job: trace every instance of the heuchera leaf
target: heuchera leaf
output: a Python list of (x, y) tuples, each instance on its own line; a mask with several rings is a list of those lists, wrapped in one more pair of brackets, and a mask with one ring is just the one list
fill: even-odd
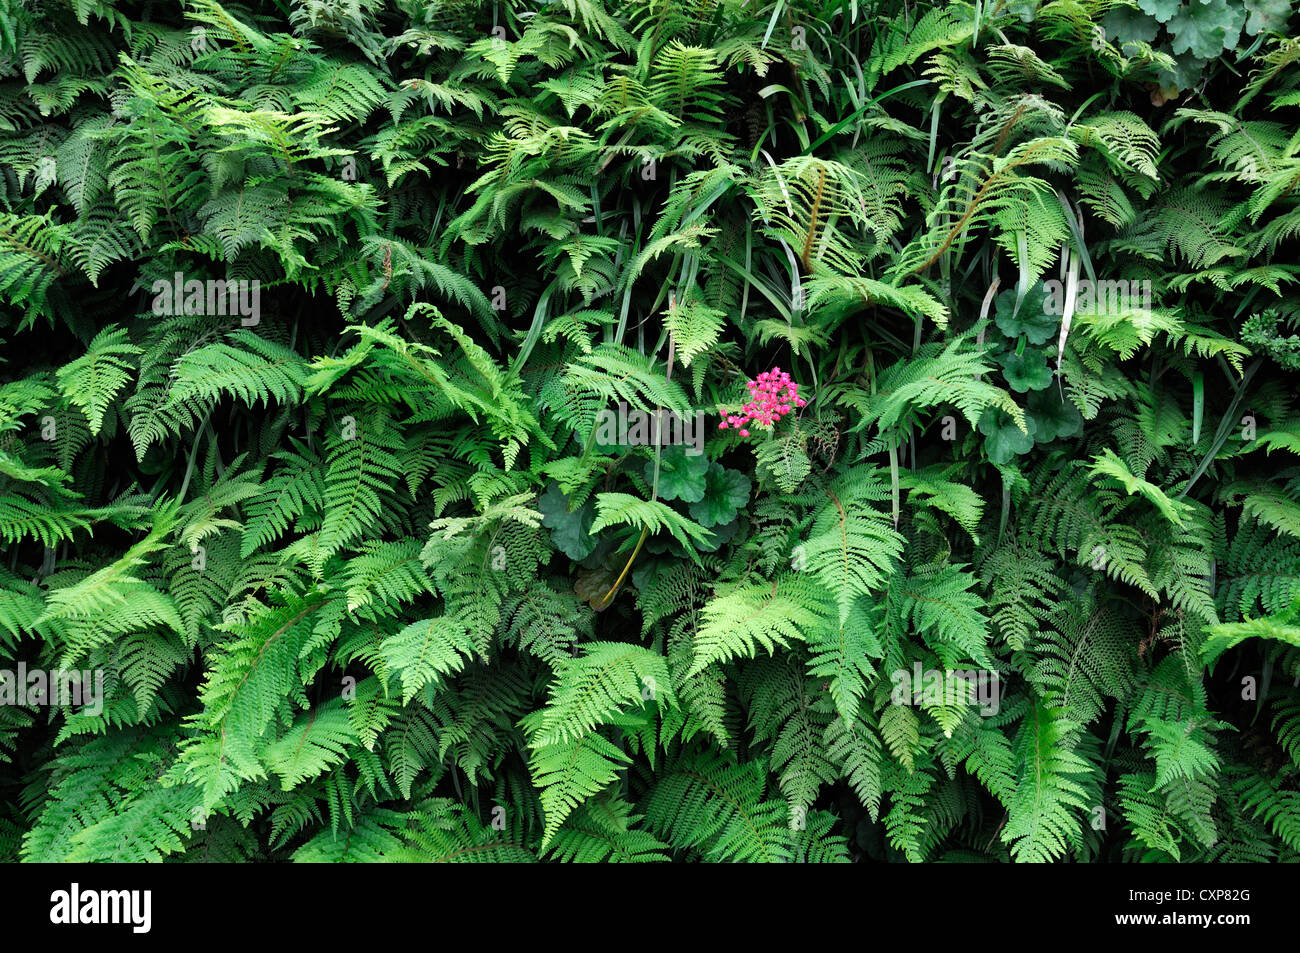
[(1174, 56), (1175, 66), (1173, 70), (1160, 70), (1157, 75), (1160, 86), (1171, 89), (1170, 96), (1175, 95), (1177, 91), (1189, 89), (1196, 85), (1202, 75), (1208, 63), (1208, 58), (1203, 58), (1188, 52)]
[(597, 569), (586, 569), (579, 571), (574, 583), (574, 591), (577, 596), (587, 602), (594, 609), (598, 611), (607, 607), (603, 601), (605, 596), (613, 586), (617, 578), (617, 572), (602, 567)]
[(1043, 390), (1030, 395), (1027, 408), (1036, 423), (1035, 442), (1046, 443), (1058, 438), (1072, 437), (1081, 432), (1083, 425), (1083, 418), (1073, 403), (1067, 399), (1063, 399), (1054, 390)]
[(589, 532), (595, 517), (594, 508), (589, 501), (576, 511), (570, 511), (568, 501), (556, 482), (552, 481), (545, 492), (539, 497), (538, 509), (543, 515), (543, 525), (550, 529), (554, 544), (572, 560), (582, 560), (596, 547), (597, 541)]
[(1178, 12), (1181, 5), (1181, 0), (1138, 0), (1138, 7), (1144, 12), (1152, 16), (1161, 23), (1166, 23)]
[(1255, 36), (1262, 32), (1278, 32), (1286, 23), (1292, 13), (1290, 0), (1245, 0), (1244, 6), (1249, 16), (1245, 25), (1245, 30), (1249, 36)]
[(736, 517), (741, 507), (745, 506), (749, 499), (751, 484), (746, 475), (713, 462), (709, 467), (705, 479), (705, 489), (703, 498), (689, 506), (690, 515), (704, 527), (718, 526), (732, 522)]
[(1010, 352), (1002, 359), (1003, 372), (1009, 386), (1016, 392), (1038, 391), (1050, 386), (1052, 379), (1052, 374), (1043, 352), (1034, 348), (1026, 348), (1022, 353)]
[(740, 523), (734, 519), (729, 522), (711, 528), (708, 532), (708, 544), (702, 543), (698, 544), (698, 549), (703, 552), (715, 552), (724, 544), (731, 541), (739, 531)]
[(986, 436), (985, 448), (991, 461), (996, 464), (1005, 464), (1017, 455), (1025, 453), (1032, 449), (1036, 432), (1036, 424), (1032, 416), (1026, 415), (1027, 432), (1021, 430), (1009, 414), (996, 408), (988, 407), (979, 420), (978, 430)]
[(1207, 3), (1194, 0), (1182, 8), (1167, 24), (1172, 37), (1172, 48), (1175, 53), (1190, 52), (1200, 57), (1211, 58), (1235, 47), (1239, 39), (1246, 15), (1244, 9), (1238, 6), (1230, 7), (1227, 0), (1213, 0)]
[[(674, 445), (662, 450), (659, 470), (658, 497), (663, 500), (680, 500), (690, 503), (701, 501), (705, 494), (705, 477), (711, 462), (702, 454), (688, 454), (686, 446)], [(646, 463), (646, 480), (653, 483), (655, 463), (652, 459)]]
[(1017, 339), (1023, 334), (1030, 344), (1041, 345), (1053, 338), (1059, 325), (1059, 316), (1049, 313), (1047, 307), (1047, 294), (1042, 281), (1029, 287), (1018, 311), (1015, 306), (1016, 296), (1014, 289), (1001, 293), (996, 300), (995, 320), (999, 329), (1010, 338)]
[(1160, 26), (1154, 17), (1128, 7), (1116, 7), (1106, 13), (1101, 22), (1106, 38), (1117, 45), (1122, 51), (1125, 43), (1152, 43), (1158, 34)]

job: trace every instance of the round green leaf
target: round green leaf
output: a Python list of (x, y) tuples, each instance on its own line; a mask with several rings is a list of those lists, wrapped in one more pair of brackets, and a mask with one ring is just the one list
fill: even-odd
[[(683, 445), (674, 445), (662, 450), (659, 470), (658, 497), (662, 500), (680, 500), (691, 503), (703, 500), (705, 493), (705, 477), (711, 462), (702, 454), (690, 454)], [(654, 460), (646, 463), (645, 475), (648, 482), (654, 482)]]
[(1036, 425), (1032, 417), (1026, 416), (1027, 432), (1020, 429), (1013, 418), (1004, 411), (991, 407), (985, 409), (978, 423), (978, 430), (986, 436), (985, 448), (991, 461), (996, 464), (1005, 464), (1017, 455), (1026, 453), (1033, 447)]
[(999, 294), (996, 300), (995, 321), (999, 330), (1014, 340), (1024, 335), (1030, 344), (1042, 345), (1053, 337), (1059, 325), (1059, 314), (1051, 313), (1049, 297), (1042, 281), (1030, 285), (1018, 311), (1015, 306), (1016, 294), (1014, 289)]
[(702, 499), (689, 505), (690, 516), (706, 528), (729, 523), (735, 519), (741, 507), (745, 506), (749, 499), (751, 484), (748, 478), (740, 472), (713, 462), (708, 469), (705, 479), (705, 491)]
[(1043, 352), (1032, 348), (1027, 348), (1021, 353), (1010, 352), (1001, 359), (1004, 376), (1009, 386), (1018, 393), (1041, 390), (1050, 386), (1052, 379), (1052, 374)]
[(550, 529), (554, 544), (572, 560), (582, 560), (596, 548), (597, 540), (589, 532), (596, 515), (590, 501), (576, 511), (570, 511), (568, 498), (563, 493), (556, 482), (552, 481), (538, 500), (538, 509), (543, 515), (543, 525)]
[(1035, 441), (1039, 443), (1046, 443), (1058, 438), (1071, 437), (1081, 432), (1083, 425), (1083, 418), (1073, 403), (1052, 390), (1047, 390), (1032, 394), (1028, 400), (1028, 409), (1031, 413), (1036, 424)]
[(1236, 46), (1246, 19), (1245, 10), (1239, 6), (1230, 6), (1226, 0), (1212, 0), (1205, 2), (1196, 1), (1183, 6), (1168, 22), (1174, 53), (1190, 52), (1196, 56), (1209, 59), (1219, 55), (1226, 49), (1231, 50)]

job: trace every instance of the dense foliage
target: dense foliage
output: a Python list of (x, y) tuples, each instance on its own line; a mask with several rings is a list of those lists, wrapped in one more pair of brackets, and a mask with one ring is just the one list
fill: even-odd
[[(1289, 38), (1286, 0), (1070, 0), (919, 4), (780, 0), (465, 2), (410, 0), (13, 0), (0, 6), (0, 540), (0, 858), (31, 860), (1295, 860), (1300, 854), (1300, 224), (1300, 40)], [(94, 672), (103, 692), (89, 702), (17, 693), (18, 670)]]

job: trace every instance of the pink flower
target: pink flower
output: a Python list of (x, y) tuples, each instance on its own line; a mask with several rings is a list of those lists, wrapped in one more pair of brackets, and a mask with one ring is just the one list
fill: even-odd
[(768, 371), (760, 373), (755, 380), (746, 381), (746, 385), (750, 398), (738, 414), (729, 414), (718, 429), (736, 428), (742, 438), (751, 435), (744, 425), (753, 422), (765, 428), (771, 427), (795, 407), (804, 407), (808, 401), (798, 396), (798, 385), (793, 383), (788, 372), (782, 372), (778, 366)]

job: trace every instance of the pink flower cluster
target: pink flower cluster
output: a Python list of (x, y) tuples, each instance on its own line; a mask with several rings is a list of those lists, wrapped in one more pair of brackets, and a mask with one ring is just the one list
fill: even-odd
[(751, 421), (765, 427), (770, 427), (795, 407), (803, 407), (807, 402), (798, 396), (798, 385), (792, 382), (789, 373), (781, 371), (779, 367), (775, 367), (770, 371), (759, 374), (757, 380), (746, 382), (751, 399), (741, 410), (739, 414), (728, 415), (718, 428), (725, 430), (730, 426), (738, 430), (741, 437), (749, 437), (749, 431), (744, 426)]

